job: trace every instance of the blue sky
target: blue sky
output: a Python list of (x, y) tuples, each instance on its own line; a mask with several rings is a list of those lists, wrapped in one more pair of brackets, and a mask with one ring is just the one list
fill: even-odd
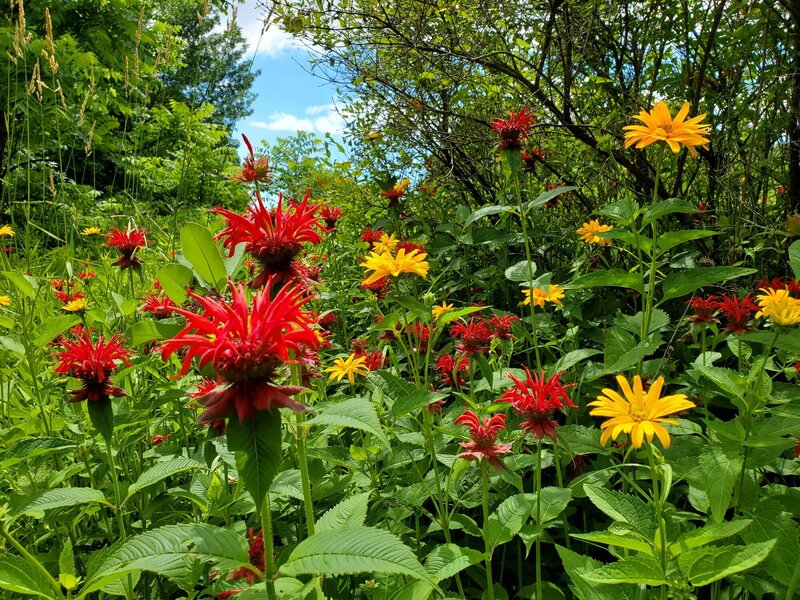
[(308, 73), (309, 52), (298, 46), (294, 39), (271, 23), (266, 33), (262, 35), (263, 11), (258, 8), (258, 0), (246, 0), (237, 9), (237, 20), (249, 45), (248, 59), (254, 57), (253, 68), (260, 69), (261, 73), (254, 83), (253, 90), (258, 96), (253, 106), (253, 114), (237, 124), (235, 137), (240, 139), (241, 133), (245, 133), (254, 145), (263, 140), (273, 144), (277, 138), (290, 136), (299, 130), (310, 131), (322, 137), (327, 133), (338, 134), (344, 127), (344, 122), (336, 111), (335, 87)]

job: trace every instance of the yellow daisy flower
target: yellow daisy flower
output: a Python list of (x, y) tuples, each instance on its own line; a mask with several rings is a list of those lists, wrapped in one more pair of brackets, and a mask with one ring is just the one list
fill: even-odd
[(565, 296), (564, 290), (558, 285), (554, 284), (550, 284), (547, 290), (539, 288), (534, 288), (524, 289), (523, 293), (525, 297), (523, 304), (528, 305), (532, 304), (541, 308), (545, 307), (546, 302), (550, 302), (560, 306), (562, 300)]
[(369, 271), (374, 271), (364, 280), (363, 285), (369, 285), (387, 276), (397, 277), (403, 273), (414, 273), (426, 279), (429, 268), (428, 262), (424, 260), (428, 254), (414, 250), (407, 254), (405, 249), (400, 249), (395, 257), (389, 252), (382, 253), (372, 252), (364, 260), (361, 265)]
[(12, 303), (10, 297), (6, 295), (0, 295), (0, 307), (10, 307)]
[(636, 143), (636, 149), (641, 149), (659, 141), (665, 141), (674, 153), (678, 153), (681, 145), (686, 146), (692, 156), (697, 156), (696, 145), (707, 149), (709, 142), (707, 136), (710, 128), (709, 124), (700, 123), (706, 115), (702, 114), (687, 120), (690, 104), (686, 101), (673, 120), (665, 102), (659, 100), (650, 112), (641, 109), (640, 113), (632, 118), (642, 121), (645, 125), (629, 125), (622, 128), (626, 130), (625, 137), (625, 149)]
[(381, 255), (385, 252), (393, 252), (399, 243), (399, 239), (393, 235), (384, 233), (373, 245), (373, 250)]
[(431, 311), (434, 318), (438, 319), (441, 315), (445, 314), (454, 310), (453, 304), (449, 304), (444, 300), (441, 305), (434, 306)]
[(616, 379), (622, 394), (612, 389), (604, 388), (597, 400), (587, 404), (594, 409), (588, 414), (600, 417), (610, 417), (600, 425), (603, 431), (600, 442), (604, 445), (611, 439), (616, 440), (620, 433), (629, 433), (634, 447), (639, 450), (646, 436), (648, 443), (652, 443), (654, 435), (658, 437), (665, 449), (669, 448), (671, 440), (669, 434), (661, 423), (678, 424), (678, 420), (663, 418), (679, 412), (690, 409), (696, 406), (683, 394), (679, 394), (661, 397), (661, 393), (664, 382), (664, 376), (659, 376), (645, 393), (640, 376), (634, 376), (633, 389), (623, 375), (617, 375)]
[(87, 227), (82, 230), (82, 235), (86, 236), (90, 236), (99, 235), (101, 232), (100, 228), (96, 227)]
[(410, 184), (410, 178), (404, 178), (396, 183), (392, 188), (396, 191), (405, 193)]
[(334, 365), (325, 369), (325, 372), (330, 373), (329, 380), (335, 380), (340, 381), (346, 376), (351, 385), (355, 383), (355, 375), (366, 375), (371, 371), (366, 365), (366, 356), (361, 356), (357, 357), (352, 353), (347, 359), (338, 358), (334, 360)]
[(757, 296), (757, 303), (761, 309), (756, 315), (756, 317), (769, 317), (774, 324), (781, 326), (791, 326), (800, 323), (800, 300), (789, 296), (789, 291), (785, 289), (774, 290), (773, 288), (763, 288), (759, 290), (765, 293)]
[(613, 243), (611, 239), (598, 236), (597, 234), (607, 232), (613, 230), (614, 226), (610, 225), (600, 224), (599, 220), (595, 219), (584, 223), (583, 226), (575, 231), (580, 235), (582, 240), (588, 244), (596, 244), (602, 246), (609, 246)]
[(15, 235), (13, 229), (8, 225), (2, 225), (4, 226), (0, 226), (0, 237), (12, 237)]
[(378, 138), (381, 136), (380, 132), (369, 132), (371, 133), (365, 135), (362, 139), (365, 141), (370, 141)]
[(64, 304), (61, 308), (64, 312), (73, 313), (83, 312), (87, 309), (88, 305), (88, 300), (85, 298), (78, 298), (70, 301)]

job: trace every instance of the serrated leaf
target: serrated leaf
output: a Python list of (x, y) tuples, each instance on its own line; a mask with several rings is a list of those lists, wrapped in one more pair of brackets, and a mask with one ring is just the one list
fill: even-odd
[(160, 284), (164, 292), (172, 301), (178, 305), (182, 304), (187, 298), (187, 289), (192, 283), (194, 278), (191, 270), (187, 267), (180, 264), (175, 263), (162, 266), (158, 271), (156, 275), (156, 279)]
[(524, 205), (524, 210), (526, 214), (531, 210), (540, 208), (561, 194), (567, 193), (576, 189), (574, 186), (561, 186), (554, 189), (546, 191)]
[(482, 207), (471, 214), (467, 218), (464, 223), (464, 228), (481, 219), (488, 216), (509, 212), (513, 212), (514, 208), (509, 206), (493, 205)]
[(535, 507), (533, 500), (534, 494), (516, 494), (505, 499), (489, 517), (488, 526), (484, 532), (485, 539), (492, 549), (513, 539), (531, 516), (531, 512)]
[(204, 468), (204, 465), (193, 459), (182, 457), (175, 457), (168, 461), (157, 463), (140, 475), (138, 479), (129, 487), (127, 496), (124, 503), (136, 493), (145, 488), (158, 483), (167, 478), (183, 472), (197, 469)]
[(153, 319), (143, 319), (130, 326), (126, 332), (126, 336), (130, 341), (130, 345), (137, 346), (157, 340), (164, 340), (174, 337), (184, 326), (178, 323), (171, 323)]
[(633, 289), (643, 293), (644, 287), (642, 276), (636, 273), (631, 273), (617, 269), (598, 271), (579, 277), (562, 286), (567, 289), (580, 289), (594, 287), (619, 287)]
[(371, 527), (347, 527), (334, 530), (320, 531), (300, 542), (280, 569), (282, 573), (294, 576), (306, 574), (325, 574), (334, 576), (367, 572), (404, 575), (433, 582), (430, 576), (417, 559), (412, 551), (397, 536), (384, 530)]
[(253, 499), (258, 513), (273, 480), (279, 470), (282, 458), (281, 449), (281, 417), (278, 409), (267, 411), (255, 411), (253, 417), (240, 424), (238, 418), (229, 419), (227, 425), (228, 449), (237, 452), (237, 463), (238, 471)]
[(203, 226), (193, 223), (188, 223), (181, 230), (182, 253), (192, 266), (195, 272), (206, 282), (221, 292), (227, 281), (227, 273), (224, 261), (210, 231)]
[(300, 471), (297, 468), (279, 472), (272, 481), (270, 488), (270, 494), (278, 496), (285, 496), (300, 500), (304, 500), (302, 488), (302, 480)]
[(772, 578), (784, 585), (789, 585), (800, 563), (800, 542), (798, 524), (776, 498), (767, 498), (760, 501), (752, 513), (752, 523), (742, 534), (743, 541), (749, 545), (765, 541), (775, 540), (775, 548), (768, 556), (763, 566)]
[(316, 527), (317, 532), (340, 529), (346, 527), (350, 528), (363, 526), (367, 514), (370, 492), (366, 492), (355, 495), (343, 500), (323, 514), (317, 522)]
[(739, 399), (743, 399), (746, 386), (746, 379), (737, 372), (730, 369), (696, 364), (692, 367), (710, 380), (726, 393)]
[(709, 503), (709, 510), (714, 521), (722, 522), (731, 500), (733, 489), (742, 467), (742, 459), (736, 450), (727, 450), (718, 444), (709, 444), (703, 449), (698, 462), (698, 468), (688, 476), (693, 485), (707, 494)]
[(656, 529), (654, 509), (638, 497), (606, 489), (589, 484), (585, 484), (584, 489), (587, 495), (595, 506), (616, 522), (628, 525), (647, 539), (652, 539)]
[(795, 279), (800, 280), (800, 240), (796, 240), (788, 247), (788, 259)]
[(439, 325), (443, 327), (445, 325), (464, 316), (485, 310), (488, 307), (482, 306), (471, 306), (458, 309), (442, 315), (438, 318)]
[(55, 598), (55, 593), (47, 581), (22, 558), (7, 553), (0, 557), (0, 588), (13, 593), (37, 596), (47, 598)]
[(419, 387), (384, 370), (375, 372), (371, 372), (368, 376), (369, 383), (382, 391), (384, 395), (392, 400), (391, 412), (397, 419), (404, 416), (438, 400), (443, 399), (447, 395), (428, 391)]
[(95, 428), (105, 440), (111, 441), (115, 424), (113, 408), (109, 397), (94, 401), (87, 402), (87, 410), (92, 424)]
[(16, 516), (22, 514), (35, 515), (51, 509), (69, 507), (90, 503), (97, 503), (108, 504), (104, 495), (101, 491), (92, 488), (78, 487), (71, 487), (67, 488), (60, 488), (46, 491), (32, 501), (12, 513)]
[(82, 596), (95, 591), (136, 571), (150, 571), (179, 582), (190, 589), (195, 585), (191, 558), (215, 564), (219, 570), (227, 571), (249, 564), (248, 545), (243, 537), (225, 528), (202, 523), (165, 526), (131, 537), (106, 550), (97, 564), (93, 563), (85, 585), (81, 590)]
[(34, 298), (34, 288), (30, 280), (20, 273), (13, 271), (1, 271), (0, 276), (1, 276), (13, 284), (22, 295), (28, 298)]
[(704, 230), (681, 230), (675, 231), (665, 232), (658, 237), (658, 251), (662, 253), (672, 248), (687, 242), (714, 236), (719, 234), (719, 232)]
[(681, 570), (685, 573), (692, 585), (697, 586), (707, 585), (730, 575), (750, 569), (764, 560), (775, 545), (775, 539), (771, 541), (751, 544), (747, 546), (707, 546), (681, 554), (678, 559)]
[(753, 521), (749, 519), (738, 519), (733, 521), (727, 521), (719, 523), (712, 523), (681, 535), (677, 542), (670, 545), (670, 552), (674, 557), (685, 551), (700, 547), (710, 543), (722, 540), (737, 534), (750, 525)]
[(650, 543), (634, 533), (628, 533), (625, 535), (620, 535), (605, 531), (607, 532), (593, 532), (582, 534), (570, 534), (571, 537), (585, 541), (612, 546), (616, 546), (633, 550), (649, 555), (653, 555), (653, 549)]
[(454, 576), (459, 572), (483, 560), (483, 553), (470, 548), (464, 548), (454, 544), (445, 544), (438, 546), (431, 551), (425, 559), (425, 568), (435, 582), (439, 582)]
[(664, 280), (661, 285), (662, 291), (662, 301), (687, 295), (703, 287), (756, 273), (756, 269), (723, 266), (721, 267), (701, 267), (672, 272)]
[(598, 568), (582, 575), (589, 581), (601, 584), (641, 584), (655, 586), (666, 584), (665, 577), (660, 563), (655, 557), (642, 554), (638, 554)]
[(0, 468), (5, 469), (26, 459), (75, 448), (77, 445), (74, 441), (62, 438), (54, 437), (35, 437), (15, 441), (4, 453), (0, 454)]
[(529, 494), (532, 503), (531, 516), (534, 520), (541, 524), (545, 524), (559, 516), (568, 505), (572, 497), (572, 491), (568, 488), (561, 488), (550, 486), (541, 489), (541, 502), (539, 507), (541, 511), (541, 518), (537, 520), (537, 493)]
[(642, 227), (645, 227), (655, 220), (667, 215), (677, 213), (690, 214), (700, 212), (697, 208), (686, 200), (675, 198), (659, 201), (652, 205), (647, 207), (643, 212)]
[(384, 447), (389, 447), (389, 441), (382, 429), (380, 420), (371, 401), (362, 397), (357, 397), (336, 403), (331, 403), (318, 407), (318, 414), (305, 422), (309, 425), (324, 425), (353, 428), (372, 434)]
[(638, 586), (627, 584), (607, 585), (591, 583), (584, 579), (584, 574), (596, 570), (603, 564), (589, 557), (580, 555), (565, 548), (557, 545), (556, 548), (565, 570), (572, 582), (572, 588), (578, 600), (633, 600), (638, 597)]
[(552, 368), (552, 372), (566, 371), (586, 359), (602, 353), (600, 350), (592, 349), (581, 349), (577, 350), (571, 351), (561, 357)]
[(59, 315), (49, 318), (35, 329), (33, 334), (33, 338), (36, 345), (40, 347), (44, 346), (53, 340), (59, 334), (68, 330), (81, 321), (77, 315)]
[(59, 555), (59, 575), (75, 575), (75, 565), (74, 552), (71, 540), (67, 538), (60, 554)]
[(527, 260), (523, 260), (507, 268), (504, 273), (505, 278), (513, 282), (527, 282), (533, 280), (533, 275), (536, 273), (537, 267), (535, 263), (531, 261), (529, 264)]

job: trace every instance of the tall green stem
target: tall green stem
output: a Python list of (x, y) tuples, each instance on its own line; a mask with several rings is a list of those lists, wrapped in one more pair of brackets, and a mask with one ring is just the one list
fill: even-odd
[(489, 496), (488, 473), (488, 466), (485, 460), (481, 460), (482, 486), (483, 527), (484, 536), (485, 554), (485, 560), (487, 584), (486, 590), (488, 600), (494, 600), (494, 593), (491, 558), (492, 549), (490, 543), (486, 537), (489, 525)]
[(296, 448), (302, 485), (305, 516), (308, 537), (315, 534), (315, 522), (308, 466), (306, 443), (306, 438), (307, 430), (304, 424), (304, 412), (296, 412)]
[(115, 463), (110, 438), (104, 438), (109, 466), (109, 472), (115, 496), (115, 510), (119, 531), (120, 539), (126, 540), (126, 532), (124, 520), (121, 507), (122, 500), (119, 483), (119, 478), (117, 477)]
[[(560, 458), (558, 450), (558, 443), (554, 439), (553, 444), (554, 461), (556, 469), (556, 474), (558, 487), (563, 489), (564, 487), (562, 472), (562, 468), (560, 462)], [(562, 521), (562, 528), (565, 540), (565, 545), (568, 550), (571, 549), (571, 545), (569, 533), (569, 524), (565, 515)]]
[[(541, 476), (542, 450), (541, 441), (537, 439), (537, 457), (535, 471), (534, 489), (536, 496), (536, 518), (537, 526), (541, 524)], [(536, 596), (537, 600), (543, 599), (543, 588), (541, 564), (541, 534), (536, 536), (535, 545), (536, 588)]]
[[(653, 499), (654, 503), (659, 537), (659, 556), (660, 562), (665, 579), (666, 577), (668, 560), (667, 555), (666, 530), (666, 524), (663, 518), (663, 504), (665, 500), (659, 488), (659, 475), (656, 468), (656, 463), (651, 443), (648, 445), (648, 455), (651, 474)], [(667, 598), (668, 587), (664, 583), (661, 587), (661, 596), (662, 600)]]
[(268, 600), (277, 600), (277, 598), (274, 581), (275, 573), (273, 531), (272, 527), (271, 508), (268, 491), (264, 499), (261, 509), (261, 515), (264, 545), (265, 567), (265, 573)]
[[(649, 335), (649, 330), (655, 293), (655, 284), (658, 252), (657, 251), (657, 230), (656, 219), (651, 222), (651, 243), (650, 252), (651, 260), (648, 283), (643, 309), (642, 325), (640, 335), (642, 341)], [(657, 152), (655, 168), (655, 178), (652, 199), (652, 205), (656, 204), (659, 197), (658, 193), (661, 179), (661, 171), (663, 155), (663, 147), (659, 146)]]

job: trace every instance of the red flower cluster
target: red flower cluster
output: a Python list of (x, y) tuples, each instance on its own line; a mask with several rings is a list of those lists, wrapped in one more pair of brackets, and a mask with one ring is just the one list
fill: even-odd
[(505, 315), (499, 316), (495, 315), (485, 323), (492, 331), (492, 338), (496, 339), (505, 340), (513, 339), (514, 337), (511, 331), (514, 322), (518, 322), (520, 318), (510, 315)]
[(170, 317), (175, 309), (179, 307), (165, 294), (161, 294), (149, 293), (144, 298), (144, 304), (139, 308), (140, 312), (149, 312), (157, 319), (164, 319)]
[(439, 372), (439, 378), (442, 385), (452, 387), (462, 387), (466, 382), (462, 374), (469, 373), (470, 361), (468, 357), (461, 355), (456, 355), (455, 359), (452, 355), (444, 354), (439, 356), (435, 365), (435, 369)]
[(716, 307), (719, 311), (726, 319), (723, 329), (727, 332), (737, 334), (744, 333), (753, 330), (749, 323), (753, 313), (757, 312), (758, 308), (752, 300), (749, 293), (743, 299), (735, 295), (730, 296), (724, 295), (719, 296), (715, 301)]
[(374, 350), (367, 352), (363, 350), (353, 352), (356, 358), (363, 357), (365, 361), (364, 365), (371, 371), (383, 369), (386, 367), (386, 356), (379, 350)]
[(226, 384), (196, 397), (206, 409), (200, 417), (201, 422), (238, 415), (240, 423), (251, 418), (256, 410), (271, 410), (280, 406), (302, 411), (305, 407), (289, 397), (304, 389), (296, 386), (279, 386), (274, 383), (279, 366), (294, 359), (289, 355), (299, 356), (305, 348), (319, 348), (322, 339), (311, 327), (314, 323), (312, 314), (301, 307), (310, 299), (310, 291), (298, 284), (285, 286), (273, 293), (274, 278), (269, 277), (264, 288), (255, 293), (251, 307), (246, 298), (243, 288), (230, 282), (231, 304), (190, 293), (204, 311), (199, 314), (176, 308), (175, 313), (186, 317), (187, 325), (174, 337), (164, 343), (161, 356), (166, 359), (172, 353), (182, 349), (187, 350), (181, 374), (187, 374), (193, 357), (199, 357), (199, 367), (211, 363), (219, 380)]
[(390, 283), (388, 277), (384, 277), (369, 284), (362, 283), (361, 288), (374, 294), (375, 294), (376, 298), (380, 300), (386, 297)]
[(56, 297), (62, 304), (66, 304), (72, 300), (83, 299), (85, 298), (84, 294), (79, 290), (71, 292), (58, 289), (55, 292)]
[(536, 117), (526, 108), (524, 108), (517, 113), (510, 112), (508, 120), (498, 118), (494, 118), (491, 126), (499, 135), (498, 149), (502, 150), (517, 150), (521, 148), (521, 140), (527, 138), (534, 121)]
[(142, 260), (135, 255), (136, 249), (146, 247), (147, 243), (146, 238), (146, 232), (142, 229), (127, 229), (123, 231), (113, 227), (111, 233), (105, 235), (108, 239), (106, 245), (110, 247), (115, 247), (118, 249), (120, 256), (113, 264), (118, 266), (122, 269), (128, 269), (141, 270)]
[(502, 414), (495, 414), (491, 418), (485, 417), (482, 423), (474, 412), (467, 410), (455, 420), (456, 424), (468, 426), (472, 442), (461, 442), (460, 445), (466, 450), (456, 457), (469, 460), (484, 459), (495, 468), (499, 470), (503, 468), (503, 464), (499, 456), (511, 452), (512, 444), (500, 444), (496, 442), (500, 431), (505, 429), (505, 422), (506, 416)]
[(427, 352), (431, 333), (431, 328), (420, 322), (415, 322), (406, 326), (403, 330), (404, 333), (409, 336), (412, 346), (412, 350), (419, 353), (424, 354)]
[(382, 235), (383, 236), (385, 232), (380, 229), (370, 229), (363, 230), (360, 237), (361, 240), (370, 244), (370, 250), (375, 242), (379, 241)]
[(72, 403), (87, 399), (94, 402), (107, 400), (112, 396), (117, 397), (127, 395), (125, 391), (111, 384), (110, 375), (118, 367), (115, 361), (119, 360), (127, 366), (131, 365), (128, 359), (132, 354), (122, 346), (120, 334), (113, 335), (107, 342), (101, 335), (96, 342), (92, 341), (90, 332), (82, 328), (72, 330), (77, 339), (62, 339), (61, 344), (62, 350), (52, 354), (59, 362), (55, 369), (56, 374), (69, 375), (80, 380), (83, 384), (81, 388), (72, 392)]
[(784, 278), (777, 277), (772, 279), (763, 279), (757, 282), (755, 287), (758, 289), (764, 289), (771, 288), (775, 290), (780, 290), (785, 289), (796, 296), (800, 296), (800, 283), (796, 279), (788, 277)]
[(504, 393), (497, 401), (510, 403), (517, 412), (526, 419), (521, 424), (522, 429), (532, 434), (539, 440), (547, 436), (555, 441), (556, 435), (555, 428), (559, 425), (552, 418), (556, 410), (562, 409), (566, 406), (577, 407), (569, 398), (566, 390), (574, 384), (562, 385), (560, 381), (561, 371), (547, 380), (543, 371), (532, 375), (527, 367), (523, 367), (527, 376), (524, 381), (509, 375), (516, 385)]
[(714, 313), (719, 307), (718, 298), (712, 295), (707, 298), (696, 296), (692, 297), (687, 303), (694, 314), (689, 317), (689, 321), (694, 324), (709, 323), (719, 323), (719, 320), (714, 317)]
[(310, 189), (300, 204), (290, 198), (288, 208), (284, 210), (283, 197), (279, 197), (277, 207), (271, 210), (266, 208), (262, 201), (260, 194), (256, 193), (256, 203), (248, 207), (247, 214), (241, 215), (220, 207), (211, 210), (227, 220), (227, 227), (217, 235), (217, 239), (223, 239), (223, 245), (227, 247), (231, 257), (239, 243), (246, 243), (246, 249), (260, 265), (263, 270), (248, 284), (254, 288), (262, 287), (272, 274), (288, 281), (298, 275), (293, 261), (301, 250), (303, 243), (319, 244), (322, 240), (320, 233), (326, 231), (321, 224), (322, 218), (316, 214), (321, 205), (309, 205)]
[[(251, 527), (249, 530), (249, 559), (251, 564), (262, 572), (265, 572), (265, 549), (263, 537), (263, 530), (254, 536), (254, 531)], [(232, 572), (229, 577), (230, 580), (238, 580), (245, 579), (249, 584), (253, 584), (260, 579), (257, 573), (246, 567), (239, 567)]]
[(243, 134), (242, 136), (250, 154), (245, 157), (240, 173), (230, 178), (231, 180), (246, 183), (254, 183), (252, 182), (267, 183), (270, 179), (270, 171), (267, 158), (263, 157), (256, 158), (252, 146), (247, 137)]
[(343, 217), (344, 214), (341, 208), (327, 204), (324, 204), (320, 210), (320, 216), (325, 222), (326, 227), (329, 231), (334, 229), (338, 220)]
[(458, 322), (451, 326), (450, 331), (451, 336), (459, 341), (454, 345), (458, 351), (467, 356), (472, 356), (476, 354), (480, 354), (488, 351), (491, 340), (494, 334), (484, 320), (476, 320), (473, 316), (468, 323)]

